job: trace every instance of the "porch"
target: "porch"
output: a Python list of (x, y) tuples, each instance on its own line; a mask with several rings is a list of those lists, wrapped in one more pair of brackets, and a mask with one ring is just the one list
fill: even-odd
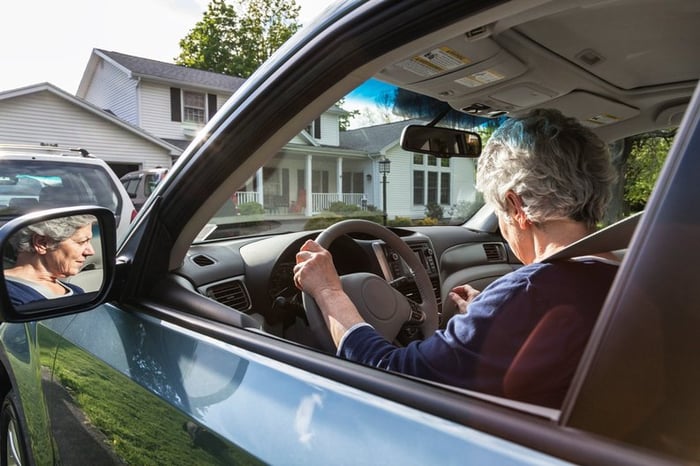
[(299, 199), (293, 200), (285, 199), (285, 196), (266, 196), (259, 192), (255, 191), (237, 191), (234, 196), (236, 206), (249, 203), (256, 203), (262, 205), (266, 214), (279, 215), (285, 215), (291, 213), (301, 214), (307, 216), (311, 216), (328, 210), (333, 202), (342, 202), (349, 205), (356, 205), (361, 208), (366, 207), (367, 199), (363, 193), (312, 193), (308, 200), (301, 196)]

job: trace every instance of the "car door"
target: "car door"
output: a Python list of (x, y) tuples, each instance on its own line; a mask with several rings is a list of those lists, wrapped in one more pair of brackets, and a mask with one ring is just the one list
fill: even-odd
[[(165, 319), (137, 309), (108, 305), (71, 317), (46, 321), (39, 325), (39, 340), (48, 348), (56, 348), (50, 377), (42, 384), (55, 448), (55, 460), (65, 464), (323, 464), (335, 463), (364, 464), (387, 463), (428, 464), (443, 456), (458, 465), (464, 457), (499, 463), (536, 464), (545, 460), (545, 455), (407, 407), (332, 380), (245, 348), (248, 337), (223, 331), (215, 338), (205, 336), (207, 322), (188, 322), (190, 330)], [(327, 368), (338, 363), (332, 357), (307, 356), (309, 361)], [(440, 445), (439, 450), (425, 449), (426, 443)], [(352, 371), (368, 372), (355, 366)], [(224, 340), (237, 341), (236, 346)]]
[(43, 387), (57, 458), (62, 464), (223, 464), (237, 463), (256, 464), (256, 460), (231, 442), (224, 441), (200, 426), (208, 405), (220, 402), (236, 392), (247, 369), (247, 361), (232, 354), (217, 356), (211, 343), (170, 329), (157, 320), (106, 306), (67, 318), (52, 319), (39, 325), (39, 341), (48, 348), (56, 348), (50, 368), (51, 376), (44, 381)]

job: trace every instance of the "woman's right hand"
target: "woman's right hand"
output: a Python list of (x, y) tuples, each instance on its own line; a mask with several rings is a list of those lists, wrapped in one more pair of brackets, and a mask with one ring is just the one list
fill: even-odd
[(453, 288), (448, 295), (448, 296), (454, 303), (458, 309), (459, 313), (463, 314), (467, 312), (467, 308), (473, 299), (482, 292), (467, 284), (465, 284)]

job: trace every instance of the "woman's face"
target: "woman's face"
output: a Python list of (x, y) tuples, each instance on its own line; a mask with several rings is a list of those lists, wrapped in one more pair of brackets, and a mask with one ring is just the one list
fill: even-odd
[(95, 252), (91, 244), (92, 234), (92, 225), (87, 225), (77, 229), (71, 237), (58, 243), (55, 249), (46, 251), (43, 259), (44, 265), (47, 271), (57, 278), (65, 278), (77, 274), (84, 264), (86, 258), (94, 254)]

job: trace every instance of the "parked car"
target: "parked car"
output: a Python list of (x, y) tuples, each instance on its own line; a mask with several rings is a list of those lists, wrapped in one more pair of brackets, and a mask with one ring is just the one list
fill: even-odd
[(122, 176), (120, 180), (133, 203), (136, 209), (139, 210), (158, 184), (165, 176), (168, 172), (168, 168), (155, 168), (130, 172)]
[[(697, 265), (700, 261), (698, 193), (700, 166), (700, 62), (692, 45), (700, 42), (700, 6), (695, 0), (385, 1), (339, 2), (293, 38), (252, 75), (203, 130), (145, 203), (128, 237), (116, 245), (111, 211), (96, 207), (38, 211), (12, 220), (0, 229), (0, 245), (7, 254), (9, 239), (22, 227), (42, 220), (89, 212), (99, 218), (102, 284), (95, 292), (13, 307), (0, 278), (0, 389), (3, 400), (0, 427), (3, 461), (27, 464), (465, 464), (691, 464), (700, 462), (700, 388)], [(460, 225), (424, 221), (425, 226), (367, 228), (363, 222), (352, 223), (356, 231), (341, 235), (329, 246), (341, 275), (370, 271), (415, 299), (412, 272), (422, 283), (422, 301), (435, 301), (441, 327), (450, 319), (445, 293), (455, 284), (470, 283), (478, 289), (520, 266), (501, 234), (495, 216), (473, 195), (473, 161), (461, 158), (435, 159), (388, 141), (364, 152), (322, 143), (313, 138), (322, 113), (369, 94), (366, 106), (378, 99), (381, 108), (411, 101), (424, 113), (404, 112), (405, 117), (448, 127), (438, 119), (445, 108), (472, 117), (474, 125), (548, 106), (581, 120), (612, 146), (618, 165), (634, 135), (678, 129), (644, 213), (626, 217), (571, 247), (571, 255), (614, 250), (623, 260), (562, 406), (557, 409), (440, 384), (342, 360), (317, 343), (325, 329), (309, 327), (304, 300), (292, 282), (295, 254), (305, 241), (335, 228), (317, 226), (341, 216), (338, 205), (314, 218), (308, 208), (353, 190), (355, 182), (384, 188), (391, 182), (401, 195), (387, 199), (389, 212), (397, 203), (438, 199), (471, 201), (476, 208)], [(382, 223), (381, 197), (363, 214)], [(400, 334), (403, 343), (422, 336), (413, 323)], [(215, 215), (234, 197), (237, 215)], [(384, 158), (391, 160), (390, 173), (375, 164)], [(365, 127), (349, 136), (360, 138), (369, 134)]]
[(84, 148), (75, 150), (51, 146), (8, 144), (0, 144), (0, 222), (4, 223), (11, 219), (26, 213), (48, 208), (83, 205), (94, 205), (103, 206), (113, 212), (116, 222), (117, 236), (123, 239), (136, 213), (133, 204), (116, 175), (106, 162), (91, 155)]

